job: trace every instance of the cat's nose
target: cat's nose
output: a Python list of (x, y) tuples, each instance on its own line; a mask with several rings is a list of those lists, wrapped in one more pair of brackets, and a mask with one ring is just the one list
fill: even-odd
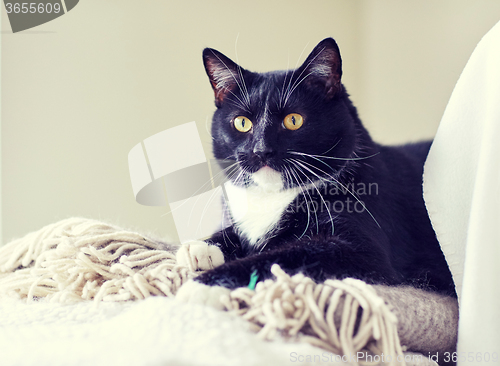
[(258, 156), (261, 160), (266, 160), (272, 157), (275, 153), (273, 149), (263, 144), (257, 144), (253, 149), (253, 153)]

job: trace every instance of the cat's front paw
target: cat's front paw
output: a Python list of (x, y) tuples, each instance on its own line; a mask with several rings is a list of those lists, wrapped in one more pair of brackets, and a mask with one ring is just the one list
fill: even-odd
[(210, 286), (191, 280), (182, 285), (179, 289), (176, 295), (176, 301), (185, 303), (205, 305), (210, 306), (219, 310), (225, 310), (222, 299), (225, 296), (229, 296), (230, 290), (224, 287), (218, 286)]
[(209, 244), (203, 241), (189, 241), (191, 242), (184, 243), (178, 250), (176, 254), (177, 263), (187, 267), (192, 271), (201, 270), (208, 270), (224, 264), (224, 257), (222, 251), (217, 246)]

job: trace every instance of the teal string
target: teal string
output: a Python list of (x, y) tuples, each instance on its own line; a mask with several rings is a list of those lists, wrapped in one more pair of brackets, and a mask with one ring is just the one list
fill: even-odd
[(250, 277), (250, 281), (248, 287), (249, 289), (254, 290), (259, 277), (257, 273), (257, 270), (255, 270), (251, 273)]

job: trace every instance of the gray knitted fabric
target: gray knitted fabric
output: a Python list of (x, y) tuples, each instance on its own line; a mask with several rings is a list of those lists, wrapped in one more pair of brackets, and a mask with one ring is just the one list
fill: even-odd
[(429, 353), (434, 354), (438, 352), (441, 356), (444, 352), (454, 352), (456, 348), (458, 324), (458, 300), (447, 296), (421, 290), (411, 287), (391, 287), (376, 285), (375, 290), (392, 308), (398, 319), (398, 332), (402, 346), (406, 346), (408, 350), (420, 352), (425, 355)]

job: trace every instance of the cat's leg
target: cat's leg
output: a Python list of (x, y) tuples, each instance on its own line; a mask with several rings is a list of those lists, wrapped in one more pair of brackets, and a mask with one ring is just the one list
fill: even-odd
[(239, 236), (235, 233), (234, 228), (230, 226), (214, 234), (207, 242), (218, 247), (223, 253), (225, 262), (228, 262), (245, 256), (240, 241)]
[[(234, 259), (242, 255), (242, 251), (239, 239), (231, 227), (215, 234), (206, 241), (199, 241), (189, 242), (183, 245), (177, 252), (177, 260), (178, 264), (184, 265), (193, 270), (205, 270), (212, 269)], [(210, 286), (197, 281), (190, 280), (181, 286), (176, 295), (176, 301), (188, 303), (207, 305), (219, 309), (223, 309), (224, 307), (221, 301), (221, 297), (229, 294), (230, 290), (228, 288), (220, 286)]]
[(184, 243), (178, 250), (176, 255), (177, 263), (187, 267), (192, 271), (201, 270), (209, 270), (221, 265), (226, 262), (234, 259), (241, 255), (241, 248), (238, 236), (234, 232), (231, 226), (215, 234), (209, 239), (205, 241), (201, 241), (197, 240)]
[(336, 238), (329, 238), (329, 241), (315, 240), (303, 240), (287, 244), (277, 248), (224, 264), (197, 277), (195, 281), (212, 286), (223, 286), (231, 289), (248, 286), (252, 273), (256, 273), (259, 281), (264, 280), (271, 277), (270, 267), (276, 262), (284, 271), (291, 275), (301, 272), (319, 282), (329, 278), (338, 278), (353, 277), (372, 283), (397, 284), (402, 282), (402, 277), (392, 266), (388, 257), (378, 248), (373, 248), (369, 244), (355, 245), (348, 243)]
[[(176, 255), (177, 263), (187, 267), (192, 271), (203, 270), (209, 270), (221, 265), (224, 263), (224, 255), (218, 246), (212, 245), (204, 241), (192, 241), (183, 244), (179, 249)], [(218, 286), (210, 286), (190, 280), (181, 286), (176, 295), (177, 301), (188, 303), (207, 305), (219, 309), (223, 308), (222, 302), (220, 301), (221, 295), (225, 295), (230, 291), (226, 288)]]
[(176, 254), (177, 264), (188, 267), (191, 271), (204, 270), (209, 270), (221, 265), (225, 262), (223, 253), (219, 248), (204, 241), (191, 241), (183, 244), (178, 250)]

